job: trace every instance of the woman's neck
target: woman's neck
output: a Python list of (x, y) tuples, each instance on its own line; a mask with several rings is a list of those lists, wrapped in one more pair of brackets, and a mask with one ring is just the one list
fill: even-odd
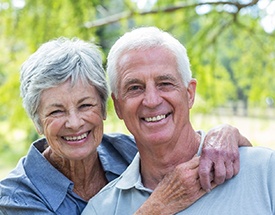
[(44, 157), (59, 171), (74, 183), (74, 192), (87, 201), (96, 194), (97, 194), (99, 190), (103, 188), (108, 182), (105, 176), (105, 173), (102, 166), (97, 153), (90, 156), (90, 157), (83, 160), (73, 160), (65, 159), (57, 155), (52, 151), (49, 146), (43, 153)]

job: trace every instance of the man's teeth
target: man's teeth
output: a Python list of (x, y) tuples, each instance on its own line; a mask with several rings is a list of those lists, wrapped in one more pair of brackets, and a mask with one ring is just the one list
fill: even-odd
[(165, 118), (165, 115), (157, 115), (159, 116), (145, 118), (145, 121), (150, 122), (160, 121), (160, 120)]
[(64, 137), (65, 140), (70, 141), (78, 141), (87, 137), (88, 133), (89, 132), (85, 133), (79, 136), (68, 137)]

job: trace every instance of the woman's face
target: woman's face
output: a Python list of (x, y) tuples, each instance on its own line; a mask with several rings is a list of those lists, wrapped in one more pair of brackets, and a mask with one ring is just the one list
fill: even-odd
[(101, 102), (100, 97), (97, 92), (95, 87), (87, 84), (84, 84), (79, 80), (73, 87), (69, 80), (58, 86), (43, 91), (41, 95), (41, 102), (39, 108), (39, 116), (42, 123), (43, 132), (53, 152), (66, 159), (73, 160), (80, 160), (86, 158), (96, 152), (96, 149), (102, 140), (103, 132), (103, 121), (105, 118), (102, 113)]

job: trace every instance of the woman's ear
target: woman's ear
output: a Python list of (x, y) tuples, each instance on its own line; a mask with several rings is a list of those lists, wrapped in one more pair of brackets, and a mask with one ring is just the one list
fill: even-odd
[(103, 116), (103, 120), (106, 120), (107, 118), (107, 113), (106, 110)]
[(39, 135), (43, 135), (43, 132), (40, 130), (42, 129), (40, 129), (35, 126), (36, 130)]
[(43, 135), (44, 134), (43, 129), (39, 124), (38, 126), (38, 123), (33, 121), (33, 123), (37, 132), (39, 135)]

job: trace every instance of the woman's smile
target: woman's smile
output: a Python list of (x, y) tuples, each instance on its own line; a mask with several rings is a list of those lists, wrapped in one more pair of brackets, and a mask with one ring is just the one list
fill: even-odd
[(63, 136), (62, 137), (64, 140), (72, 142), (70, 141), (74, 141), (73, 142), (84, 140), (88, 137), (89, 132), (85, 132), (85, 133), (78, 135)]

